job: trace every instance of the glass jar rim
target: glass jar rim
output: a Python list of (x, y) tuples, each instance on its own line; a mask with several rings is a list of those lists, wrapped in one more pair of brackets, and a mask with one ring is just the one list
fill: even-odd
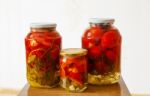
[(83, 56), (87, 54), (87, 50), (82, 48), (69, 48), (61, 50), (60, 55), (61, 56)]

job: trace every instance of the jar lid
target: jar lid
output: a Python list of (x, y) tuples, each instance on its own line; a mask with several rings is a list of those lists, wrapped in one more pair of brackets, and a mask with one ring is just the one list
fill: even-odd
[(56, 23), (31, 23), (30, 26), (32, 28), (51, 28), (56, 27)]
[(95, 23), (96, 24), (100, 23), (109, 24), (107, 23), (112, 24), (113, 24), (115, 20), (112, 18), (90, 18), (89, 21), (89, 23)]
[(83, 56), (87, 54), (87, 50), (86, 49), (78, 48), (66, 48), (68, 49), (63, 49), (60, 53), (61, 56)]

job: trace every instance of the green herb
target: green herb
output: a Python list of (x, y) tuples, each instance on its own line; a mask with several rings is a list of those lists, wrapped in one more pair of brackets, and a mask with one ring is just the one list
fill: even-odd
[(36, 58), (36, 55), (30, 55), (28, 58), (27, 63), (30, 64), (34, 62)]

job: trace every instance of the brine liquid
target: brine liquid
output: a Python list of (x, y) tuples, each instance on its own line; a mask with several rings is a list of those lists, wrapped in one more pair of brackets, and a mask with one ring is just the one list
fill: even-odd
[(95, 85), (102, 85), (113, 84), (118, 82), (120, 78), (120, 73), (118, 72), (109, 72), (109, 73), (101, 75), (93, 75), (89, 73), (88, 76), (88, 83)]

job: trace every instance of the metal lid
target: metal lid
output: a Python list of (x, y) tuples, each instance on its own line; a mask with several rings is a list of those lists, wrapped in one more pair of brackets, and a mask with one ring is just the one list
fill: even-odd
[(112, 24), (113, 24), (115, 20), (112, 18), (90, 18), (89, 21), (89, 23), (95, 23), (96, 24), (100, 23), (109, 24), (107, 23)]
[(87, 50), (86, 49), (78, 48), (66, 48), (68, 49), (63, 49), (60, 53), (61, 56), (83, 56), (87, 54)]
[(42, 23), (31, 23), (30, 26), (32, 28), (49, 28), (56, 27), (56, 23), (46, 23), (40, 22)]

